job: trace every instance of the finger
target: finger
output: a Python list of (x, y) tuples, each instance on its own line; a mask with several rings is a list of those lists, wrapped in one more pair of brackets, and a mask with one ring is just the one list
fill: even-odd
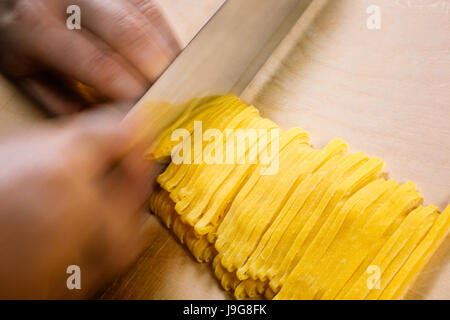
[(148, 198), (152, 190), (158, 169), (156, 164), (148, 161), (143, 158), (143, 150), (133, 149), (126, 157), (122, 159), (120, 165), (109, 175), (108, 179), (104, 181), (104, 185), (100, 188), (106, 191), (105, 197), (108, 201), (113, 202), (118, 213), (124, 215), (124, 219), (131, 219), (130, 215), (135, 217), (131, 220), (137, 223), (141, 219), (135, 215)]
[[(156, 80), (165, 68), (169, 65), (176, 55), (172, 50), (168, 40), (160, 33), (136, 7), (126, 1), (111, 1), (106, 3), (102, 1), (80, 0), (80, 4), (83, 15), (82, 24), (103, 40), (132, 63), (138, 69), (151, 81)], [(69, 4), (69, 0), (65, 0)]]
[(165, 16), (163, 11), (157, 3), (153, 0), (129, 0), (134, 5), (145, 15), (148, 20), (163, 36), (169, 44), (169, 46), (176, 56), (182, 49), (183, 47), (181, 40), (178, 37), (176, 33), (169, 23)]
[(74, 119), (67, 130), (66, 139), (62, 142), (66, 144), (65, 148), (75, 172), (81, 172), (85, 177), (102, 178), (111, 167), (121, 158), (127, 147), (131, 139), (132, 133), (123, 129), (119, 126), (120, 120), (120, 113), (105, 109), (97, 109), (94, 111), (88, 112)]
[(68, 30), (64, 24), (58, 21), (49, 19), (46, 24), (36, 26), (36, 30), (31, 34), (24, 34), (23, 46), (25, 51), (30, 53), (34, 59), (47, 66), (97, 89), (103, 94), (113, 99), (122, 100), (137, 99), (146, 89), (146, 81), (137, 72), (132, 65), (113, 52), (105, 50), (106, 46), (96, 37), (86, 30), (74, 31)]
[(152, 165), (148, 163), (143, 166), (141, 161), (137, 166), (134, 162), (138, 153), (140, 162), (142, 157), (142, 152), (136, 152), (134, 156), (127, 159), (120, 168), (122, 170), (117, 169), (103, 183), (99, 185), (99, 192), (101, 201), (105, 206), (105, 212), (109, 215), (108, 220), (110, 235), (110, 246), (113, 253), (109, 267), (113, 267), (116, 271), (127, 267), (127, 265), (136, 259), (151, 239), (149, 234), (150, 230), (144, 222), (144, 217), (148, 217), (149, 213), (142, 204), (148, 199), (154, 179)]
[(75, 80), (63, 77), (59, 74), (44, 70), (24, 56), (11, 52), (2, 52), (0, 55), (0, 67), (2, 72), (12, 81), (18, 85), (46, 111), (51, 115), (65, 115), (76, 112), (87, 106), (88, 103), (101, 102), (105, 101), (104, 97), (99, 96), (96, 90), (81, 83)]
[(80, 111), (85, 105), (72, 94), (59, 84), (55, 84), (54, 80), (43, 76), (29, 76), (31, 77), (24, 78), (18, 81), (19, 84), (24, 90), (27, 93), (39, 103), (42, 107), (44, 109), (52, 115), (68, 115)]

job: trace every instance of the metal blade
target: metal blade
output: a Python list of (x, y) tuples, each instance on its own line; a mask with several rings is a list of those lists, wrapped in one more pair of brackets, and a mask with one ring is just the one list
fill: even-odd
[(183, 107), (179, 104), (195, 97), (231, 93), (238, 95), (243, 91), (251, 80), (313, 0), (228, 0), (151, 88), (133, 108), (127, 116), (124, 123), (133, 127), (140, 126), (139, 139), (150, 142), (160, 132), (175, 120), (183, 111)]

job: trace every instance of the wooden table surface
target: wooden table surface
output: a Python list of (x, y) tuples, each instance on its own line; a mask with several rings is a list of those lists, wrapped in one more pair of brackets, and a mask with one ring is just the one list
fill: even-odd
[[(322, 147), (331, 139), (339, 136), (349, 143), (351, 151), (364, 151), (373, 156), (379, 156), (385, 160), (385, 173), (403, 183), (409, 178), (417, 184), (427, 203), (434, 203), (442, 208), (449, 203), (450, 181), (450, 39), (445, 31), (450, 29), (450, 22), (447, 7), (434, 5), (424, 6), (424, 2), (380, 0), (365, 1), (343, 0), (316, 0), (241, 96), (246, 102), (255, 104), (263, 114), (285, 127), (301, 126), (311, 134), (313, 146)], [(138, 264), (119, 280), (105, 293), (104, 298), (173, 299), (204, 299), (227, 298), (206, 266), (197, 264), (164, 228), (155, 223), (154, 229), (159, 238), (144, 254)], [(450, 236), (444, 243), (407, 295), (408, 299), (450, 299)], [(380, 7), (381, 19), (381, 30), (369, 30), (366, 25), (368, 5)]]
[[(258, 74), (241, 97), (248, 102), (255, 104), (263, 113), (285, 127), (301, 126), (310, 133), (315, 147), (322, 147), (331, 139), (339, 136), (349, 143), (352, 151), (360, 150), (382, 158), (386, 161), (385, 171), (400, 182), (410, 179), (416, 183), (426, 202), (444, 207), (450, 200), (450, 44), (450, 5), (448, 0), (338, 0), (316, 0), (313, 6), (300, 21)], [(153, 216), (150, 221), (152, 227), (154, 240), (138, 262), (108, 289), (102, 298), (171, 299), (219, 299), (228, 297), (220, 288), (206, 265), (198, 265)], [(450, 299), (450, 239), (448, 237), (406, 298), (422, 299)], [(203, 0), (160, 0), (184, 43), (188, 41), (221, 1)], [(28, 128), (41, 115), (6, 82), (0, 80), (0, 134), (14, 128)], [(369, 30), (366, 25), (368, 5), (377, 5), (381, 11), (381, 30)], [(194, 22), (188, 22), (188, 17), (196, 17)]]

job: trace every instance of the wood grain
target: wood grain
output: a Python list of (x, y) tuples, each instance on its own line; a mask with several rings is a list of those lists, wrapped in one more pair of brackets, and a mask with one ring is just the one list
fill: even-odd
[(225, 1), (226, 0), (156, 0), (166, 15), (167, 18), (174, 28), (181, 41), (186, 46), (198, 32), (210, 18)]
[[(403, 181), (410, 179), (417, 183), (427, 203), (437, 204), (442, 210), (450, 201), (450, 38), (444, 30), (450, 30), (450, 15), (442, 7), (405, 7), (387, 0), (373, 1), (356, 1), (348, 0), (336, 1), (318, 0), (308, 13), (297, 25), (243, 94), (243, 99), (258, 106), (265, 116), (286, 127), (300, 125), (311, 134), (313, 143), (318, 147), (324, 146), (330, 139), (338, 136), (349, 142), (353, 150), (360, 150), (382, 157), (386, 163), (386, 170), (393, 178)], [(369, 3), (379, 5), (382, 15), (382, 30), (370, 30), (366, 28), (366, 9)]]
[[(443, 207), (449, 202), (450, 160), (449, 138), (450, 108), (450, 81), (449, 66), (450, 40), (443, 30), (450, 30), (447, 9), (441, 6), (413, 6), (414, 2), (370, 1), (341, 0), (337, 1), (317, 0), (297, 24), (242, 95), (243, 100), (254, 104), (267, 116), (285, 127), (300, 126), (310, 132), (315, 147), (323, 147), (330, 139), (340, 136), (350, 144), (352, 151), (360, 150), (384, 158), (388, 175), (402, 182), (410, 179), (416, 182), (426, 201)], [(214, 286), (215, 280), (204, 266), (196, 265), (185, 250), (178, 248), (175, 239), (164, 242), (168, 248), (165, 254), (152, 245), (137, 265), (105, 294), (103, 298), (124, 298), (132, 294), (134, 298), (214, 298), (222, 296)], [(407, 295), (406, 299), (450, 299), (450, 236), (445, 241)], [(370, 4), (377, 4), (381, 10), (382, 23), (381, 30), (368, 30), (366, 26), (367, 15), (366, 10)], [(159, 260), (174, 262), (165, 272), (160, 272)], [(190, 295), (184, 293), (189, 283), (192, 289)], [(204, 274), (211, 276), (210, 282), (204, 283)], [(196, 267), (204, 270), (205, 274), (196, 273)], [(159, 234), (166, 233), (158, 223)]]
[[(450, 29), (449, 0), (370, 0), (329, 0), (316, 0), (308, 15), (304, 16), (255, 78), (242, 96), (244, 100), (255, 104), (263, 113), (285, 127), (300, 126), (309, 131), (315, 147), (322, 147), (332, 138), (339, 136), (345, 139), (354, 151), (361, 150), (384, 159), (390, 176), (402, 182), (408, 179), (416, 182), (426, 201), (443, 207), (450, 200), (450, 39), (447, 34)], [(135, 265), (103, 294), (104, 299), (217, 299), (230, 298), (221, 289), (206, 265), (199, 265), (153, 216), (148, 222), (152, 232), (153, 242)], [(450, 299), (450, 237), (444, 243), (408, 294), (409, 299)], [(34, 124), (42, 115), (8, 83), (0, 79), (0, 134), (13, 129), (24, 129)], [(201, 26), (199, 18), (189, 21), (193, 17), (201, 16), (204, 22), (213, 11), (212, 0), (160, 0), (161, 4), (185, 44)], [(380, 6), (382, 22), (380, 30), (367, 30), (367, 7), (373, 4)]]
[[(248, 87), (242, 96), (245, 101), (255, 104), (265, 115), (284, 127), (301, 126), (311, 134), (313, 144), (317, 147), (323, 147), (331, 138), (340, 137), (349, 143), (351, 151), (362, 151), (381, 157), (385, 162), (385, 171), (399, 182), (414, 181), (424, 197), (426, 204), (436, 204), (442, 209), (450, 202), (450, 40), (447, 33), (450, 29), (449, 1), (399, 1), (381, 0), (364, 1), (342, 0), (338, 1), (316, 0)], [(450, 236), (444, 243), (406, 297), (412, 299), (450, 299)], [(378, 5), (381, 11), (381, 30), (369, 30), (366, 26), (367, 15), (366, 8), (370, 5)]]

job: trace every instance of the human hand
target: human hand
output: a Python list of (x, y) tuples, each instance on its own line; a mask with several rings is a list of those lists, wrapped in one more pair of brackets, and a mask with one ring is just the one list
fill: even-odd
[[(49, 123), (20, 136), (5, 138), (0, 142), (0, 239), (0, 298), (79, 298), (90, 297), (134, 260), (145, 247), (151, 235), (146, 234), (144, 222), (147, 216), (141, 208), (151, 189), (152, 177), (156, 172), (155, 166), (142, 159), (142, 150), (136, 149), (124, 157), (133, 134), (124, 130), (110, 115), (101, 112), (93, 115), (88, 114), (60, 123)], [(66, 272), (68, 265), (78, 265), (81, 270), (81, 290), (67, 290), (66, 281), (69, 276)]]
[[(182, 48), (153, 0), (2, 0), (0, 4), (0, 70), (14, 80), (53, 114), (65, 114), (80, 110), (86, 104), (78, 89), (79, 83), (94, 88), (100, 95), (115, 101), (135, 101), (172, 61)], [(66, 25), (68, 5), (78, 5), (81, 10), (81, 30), (69, 30)]]

